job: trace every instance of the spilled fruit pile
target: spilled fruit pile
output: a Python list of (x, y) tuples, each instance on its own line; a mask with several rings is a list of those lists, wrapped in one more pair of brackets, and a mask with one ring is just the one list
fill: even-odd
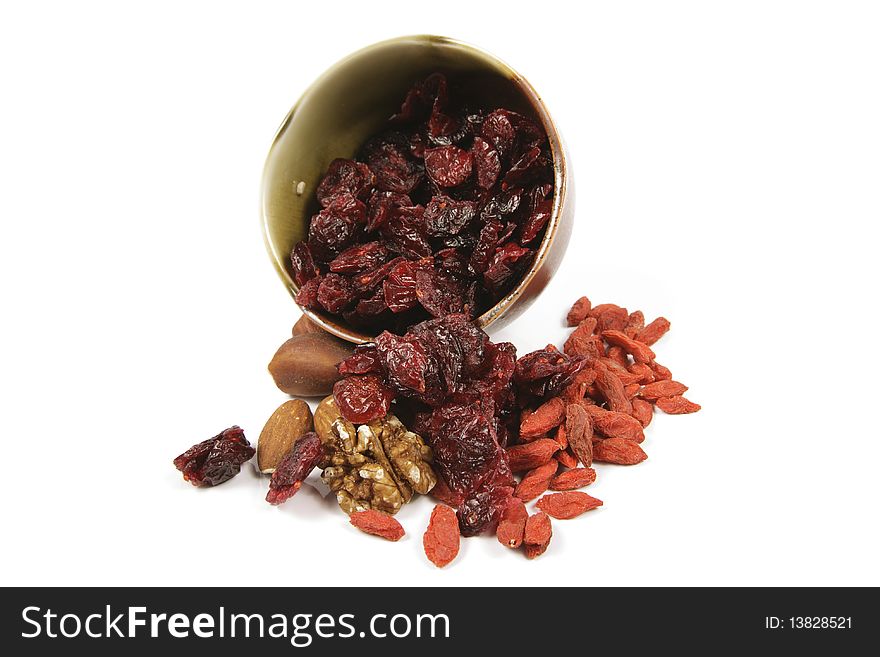
[[(688, 389), (657, 361), (652, 346), (670, 327), (663, 317), (646, 324), (644, 315), (613, 304), (592, 305), (585, 296), (576, 301), (565, 319), (574, 329), (561, 350), (552, 345), (519, 357), (512, 342), (493, 343), (474, 320), (515, 286), (531, 264), (551, 217), (554, 197), (552, 157), (545, 132), (532, 118), (505, 108), (469, 108), (443, 74), (434, 74), (411, 89), (385, 131), (369, 140), (355, 159), (335, 159), (318, 186), (307, 237), (291, 250), (291, 274), (298, 288), (297, 303), (308, 311), (343, 320), (377, 338), (356, 348), (326, 333), (304, 316), (268, 366), (278, 388), (291, 396), (324, 397), (313, 414), (307, 402), (293, 399), (278, 408), (263, 428), (256, 451), (235, 426), (185, 451), (173, 463), (194, 486), (214, 486), (231, 479), (256, 452), (258, 472), (271, 476), (265, 500), (275, 506), (289, 501), (315, 469), (355, 528), (394, 542), (406, 534), (394, 515), (417, 495), (431, 495), (438, 501), (422, 539), (426, 556), (440, 568), (458, 556), (460, 537), (495, 532), (500, 544), (534, 558), (546, 552), (553, 533), (552, 520), (569, 520), (601, 506), (604, 502), (579, 490), (596, 481), (595, 463), (634, 465), (647, 458), (641, 445), (655, 408), (672, 415), (700, 410), (682, 395)], [(536, 500), (533, 514), (525, 506)]]
[[(340, 378), (312, 416), (308, 405), (298, 400), (287, 401), (273, 414), (259, 438), (259, 470), (272, 475), (266, 500), (275, 505), (290, 499), (316, 467), (355, 528), (397, 542), (406, 532), (393, 515), (417, 494), (431, 494), (438, 502), (422, 541), (426, 555), (436, 566), (445, 566), (458, 554), (460, 538), (494, 531), (500, 543), (534, 558), (546, 552), (552, 536), (552, 520), (569, 520), (601, 506), (604, 502), (579, 490), (597, 480), (596, 463), (634, 465), (648, 458), (642, 446), (655, 407), (668, 414), (692, 413), (701, 407), (682, 396), (688, 387), (672, 379), (671, 371), (657, 362), (652, 346), (670, 327), (662, 316), (646, 325), (642, 313), (611, 304), (592, 305), (582, 296), (566, 316), (573, 330), (561, 350), (551, 345), (518, 358), (512, 343), (495, 343), (465, 315), (455, 314), (417, 324), (401, 336), (383, 331), (373, 343), (360, 345), (337, 365)], [(187, 480), (198, 486), (213, 486), (230, 479), (255, 452), (235, 426), (185, 452), (174, 461)], [(536, 511), (530, 514), (525, 504), (535, 500)]]

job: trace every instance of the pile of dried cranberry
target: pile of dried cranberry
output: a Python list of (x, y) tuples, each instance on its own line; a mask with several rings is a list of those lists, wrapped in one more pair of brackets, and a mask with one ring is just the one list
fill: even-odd
[[(432, 447), (439, 481), (430, 494), (455, 509), (461, 536), (495, 530), (501, 543), (512, 548), (522, 547), (531, 559), (546, 551), (551, 535), (550, 518), (569, 519), (601, 506), (603, 501), (576, 490), (595, 482), (594, 461), (633, 466), (647, 458), (641, 446), (655, 406), (670, 414), (694, 413), (701, 407), (681, 396), (688, 387), (672, 379), (669, 369), (657, 363), (651, 346), (669, 329), (669, 322), (661, 317), (646, 325), (641, 311), (630, 312), (612, 303), (593, 306), (585, 296), (577, 301), (566, 318), (574, 329), (562, 351), (551, 345), (518, 358), (512, 343), (495, 343), (465, 315), (454, 314), (415, 325), (403, 337), (384, 331), (373, 343), (362, 345), (338, 367), (344, 378), (335, 384), (334, 397), (342, 415), (355, 424), (379, 419), (391, 410)], [(441, 566), (449, 560), (436, 558), (437, 531), (444, 546), (452, 539), (448, 524), (433, 522), (424, 544), (430, 559)], [(524, 504), (551, 490), (536, 502), (537, 512), (530, 517)], [(358, 521), (368, 528), (374, 521), (366, 517)], [(512, 473), (525, 473), (518, 484)]]
[(316, 190), (321, 210), (311, 218), (307, 239), (297, 244), (291, 254), (292, 273), (299, 290), (296, 301), (305, 308), (341, 316), (352, 325), (367, 330), (389, 329), (399, 333), (422, 320), (460, 313), (473, 318), (492, 306), (514, 286), (531, 262), (551, 213), (553, 193), (551, 157), (545, 131), (532, 119), (507, 109), (468, 108), (449, 93), (451, 84), (437, 72), (410, 89), (399, 112), (389, 120), (389, 129), (366, 142), (356, 160), (335, 159)]

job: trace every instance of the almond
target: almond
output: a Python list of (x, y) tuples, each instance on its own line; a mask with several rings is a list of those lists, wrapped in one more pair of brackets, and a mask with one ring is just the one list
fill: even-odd
[(270, 474), (274, 472), (279, 462), (291, 449), (296, 441), (305, 434), (313, 430), (313, 416), (307, 403), (299, 399), (295, 399), (286, 402), (278, 407), (266, 423), (259, 437), (257, 449), (257, 461), (260, 472), (264, 474)]

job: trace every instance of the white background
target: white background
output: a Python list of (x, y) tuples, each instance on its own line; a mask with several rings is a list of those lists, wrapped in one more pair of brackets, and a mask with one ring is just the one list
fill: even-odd
[[(877, 222), (880, 218), (880, 15), (870, 2), (356, 2), (153, 2), (8, 3), (0, 12), (0, 194), (2, 302), (2, 440), (0, 578), (3, 584), (216, 585), (451, 584), (708, 585), (878, 585), (877, 306)], [(398, 514), (409, 535), (397, 545), (360, 535), (319, 488), (307, 487), (279, 509), (263, 502), (266, 485), (250, 468), (218, 489), (198, 490), (183, 482), (170, 460), (189, 446), (237, 422), (253, 441), (283, 396), (264, 368), (299, 314), (266, 257), (258, 222), (258, 192), (262, 164), (275, 130), (291, 105), (317, 75), (347, 53), (381, 39), (413, 33), (439, 33), (479, 44), (519, 69), (542, 94), (567, 141), (575, 170), (578, 218), (566, 260), (550, 286), (525, 316), (493, 338), (514, 341), (522, 353), (563, 338), (565, 308), (580, 294), (669, 317), (674, 329), (655, 349), (704, 409), (694, 416), (658, 417), (647, 433), (648, 462), (631, 468), (604, 466), (591, 490), (606, 506), (576, 520), (555, 522), (552, 547), (534, 563), (501, 547), (493, 537), (464, 540), (459, 559), (441, 572), (425, 560), (420, 541), (432, 503), (423, 498)]]

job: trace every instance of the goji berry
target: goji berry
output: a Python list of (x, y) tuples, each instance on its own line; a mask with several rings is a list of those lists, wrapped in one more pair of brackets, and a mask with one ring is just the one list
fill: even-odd
[(356, 511), (350, 515), (350, 523), (357, 528), (366, 533), (381, 537), (390, 541), (397, 541), (405, 535), (405, 531), (398, 521), (393, 517), (381, 512), (373, 510)]
[(555, 519), (570, 519), (603, 505), (602, 501), (585, 493), (574, 491), (552, 493), (544, 496), (536, 503), (537, 507)]

